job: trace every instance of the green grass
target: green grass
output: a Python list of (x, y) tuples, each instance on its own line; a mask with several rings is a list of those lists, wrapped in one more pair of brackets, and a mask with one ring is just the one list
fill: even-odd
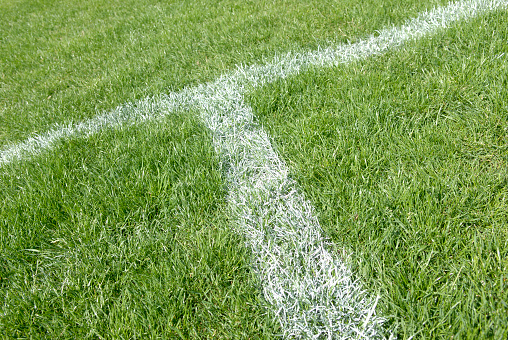
[[(268, 86), (249, 95), (249, 100), (308, 199), (312, 201), (325, 232), (337, 245), (352, 251), (352, 268), (370, 292), (381, 295), (377, 313), (386, 316), (400, 338), (507, 338), (508, 316), (508, 47), (507, 11), (473, 21), (388, 54), (338, 68), (312, 71)], [(192, 112), (183, 112), (158, 122), (107, 130), (86, 139), (63, 140), (50, 152), (2, 166), (0, 175), (0, 338), (273, 338), (280, 332), (265, 309), (259, 285), (250, 268), (250, 256), (243, 239), (230, 231), (221, 168), (207, 132)], [(46, 130), (56, 123), (78, 122), (129, 101), (202, 83), (233, 69), (237, 64), (267, 61), (275, 54), (356, 40), (390, 24), (396, 24), (444, 1), (317, 0), (251, 1), (41, 1), (8, 0), (0, 2), (0, 148)]]
[(504, 11), (459, 25), (434, 37), (410, 44), (396, 51), (342, 67), (313, 71), (274, 83), (254, 92), (248, 97), (257, 115), (307, 197), (315, 207), (323, 228), (334, 243), (351, 251), (353, 268), (367, 289), (381, 297), (377, 311), (388, 318), (388, 326), (395, 328), (400, 339), (507, 339), (508, 332), (508, 13)]
[(225, 210), (225, 190), (218, 161), (207, 132), (190, 114), (171, 116), (162, 122), (104, 132), (88, 139), (69, 140), (62, 143), (51, 153), (26, 162), (4, 166), (0, 177), (0, 338), (46, 338), (50, 339), (105, 338), (143, 339), (148, 338), (225, 338), (234, 339), (267, 337), (278, 331), (262, 307), (259, 285), (250, 269), (250, 256), (241, 238), (230, 231)]
[(217, 1), (165, 1), (143, 0), (109, 1), (27, 0), (23, 1), (3, 0), (0, 4), (1, 17), (0, 24), (0, 129), (0, 147), (46, 131), (55, 123), (66, 123), (92, 117), (123, 103), (201, 83), (233, 69), (237, 64), (258, 62), (279, 52), (309, 48), (352, 40), (364, 36), (393, 23), (399, 23), (423, 10), (445, 2), (444, 0), (366, 1), (351, 0)]

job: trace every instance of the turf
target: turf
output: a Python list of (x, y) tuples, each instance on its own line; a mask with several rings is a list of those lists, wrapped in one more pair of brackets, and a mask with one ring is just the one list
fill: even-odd
[(351, 252), (354, 270), (372, 293), (381, 295), (377, 311), (388, 318), (388, 324), (399, 338), (428, 339), (506, 339), (508, 319), (508, 85), (508, 18), (506, 10), (456, 26), (435, 36), (383, 55), (349, 65), (326, 70), (316, 70), (271, 84), (249, 95), (250, 103), (305, 194), (315, 207), (322, 227), (335, 244)]
[(207, 131), (190, 113), (172, 115), (161, 122), (103, 132), (88, 139), (69, 140), (62, 143), (51, 154), (39, 156), (30, 161), (5, 166), (0, 173), (0, 338), (38, 338), (65, 339), (88, 338), (164, 339), (171, 338), (226, 338), (233, 339), (269, 337), (278, 331), (262, 306), (259, 285), (250, 268), (250, 255), (241, 238), (229, 230), (228, 217), (224, 211), (226, 193), (222, 180), (220, 167)]
[(127, 102), (211, 80), (243, 63), (249, 64), (268, 59), (277, 52), (284, 52), (355, 40), (387, 25), (399, 23), (423, 10), (444, 3), (444, 0), (406, 1), (309, 0), (259, 1), (212, 0), (202, 1), (165, 1), (143, 0), (111, 1), (26, 0), (22, 1), (5, 0), (0, 3), (1, 16), (0, 24), (0, 147), (45, 132), (54, 124), (80, 121)]
[[(322, 226), (335, 244), (352, 252), (352, 265), (367, 290), (381, 296), (377, 311), (400, 338), (507, 338), (508, 309), (507, 104), (507, 11), (473, 21), (388, 54), (343, 67), (314, 71), (278, 82), (249, 95), (249, 99), (304, 192), (316, 207)], [(183, 112), (158, 122), (104, 131), (88, 138), (61, 141), (51, 152), (1, 166), (0, 175), (0, 338), (274, 338), (281, 332), (264, 309), (259, 283), (250, 269), (251, 256), (244, 246), (244, 240), (230, 231), (223, 174), (206, 129), (197, 122), (194, 112)], [(275, 54), (356, 40), (388, 25), (396, 24), (444, 1), (317, 1), (143, 1), (6, 1), (0, 2), (0, 148), (47, 130), (54, 124), (77, 122), (129, 101), (198, 84), (234, 69), (236, 64), (268, 61)]]

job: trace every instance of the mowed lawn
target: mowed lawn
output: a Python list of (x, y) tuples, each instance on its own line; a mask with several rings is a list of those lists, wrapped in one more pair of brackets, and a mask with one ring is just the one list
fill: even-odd
[(506, 339), (508, 335), (508, 12), (506, 10), (476, 19), (386, 54), (341, 67), (315, 70), (271, 84), (251, 94), (249, 99), (259, 120), (273, 139), (273, 143), (290, 168), (306, 196), (315, 207), (323, 229), (335, 244), (351, 251), (354, 271), (372, 294), (380, 294), (378, 312), (388, 318), (388, 327), (394, 327), (399, 338), (438, 339)]
[(206, 130), (189, 113), (175, 115), (162, 122), (104, 132), (87, 139), (65, 141), (52, 152), (19, 164), (5, 166), (0, 175), (0, 279), (0, 338), (166, 338), (171, 337), (194, 338), (245, 338), (273, 333), (274, 329), (264, 310), (260, 308), (260, 293), (250, 268), (249, 256), (242, 239), (228, 230), (228, 217), (225, 212), (225, 192), (218, 160)]
[[(505, 11), (473, 21), (388, 54), (343, 67), (312, 71), (268, 86), (248, 95), (248, 99), (308, 199), (314, 204), (324, 231), (336, 244), (353, 252), (351, 265), (366, 289), (380, 296), (377, 313), (385, 316), (399, 338), (505, 338), (508, 311), (507, 228), (507, 58), (508, 26)], [(214, 151), (212, 139), (195, 112), (178, 112), (160, 121), (102, 131), (94, 136), (61, 141), (51, 151), (0, 167), (0, 338), (194, 338), (227, 339), (276, 338), (280, 332), (262, 298), (261, 286), (251, 269), (250, 256), (243, 239), (230, 230), (222, 165)], [(202, 83), (235, 69), (236, 65), (266, 62), (276, 54), (354, 41), (388, 25), (397, 24), (446, 1), (313, 0), (255, 1), (1, 1), (0, 9), (0, 149), (61, 124), (82, 121), (130, 101)]]
[(447, 2), (443, 0), (315, 0), (249, 1), (227, 0), (185, 0), (171, 1), (137, 0), (112, 1), (98, 0), (1, 0), (0, 8), (0, 147), (47, 131), (52, 124), (81, 121), (128, 102), (212, 80), (240, 64), (250, 64), (270, 58), (277, 52), (314, 49), (319, 46), (355, 40), (391, 24), (398, 24), (422, 11)]

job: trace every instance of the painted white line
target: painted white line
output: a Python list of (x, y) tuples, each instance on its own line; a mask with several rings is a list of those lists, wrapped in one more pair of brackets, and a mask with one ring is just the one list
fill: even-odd
[(241, 93), (233, 87), (225, 87), (218, 93), (213, 90), (204, 94), (201, 103), (203, 119), (213, 131), (217, 151), (227, 166), (226, 177), (230, 189), (228, 201), (234, 229), (245, 236), (254, 258), (254, 267), (262, 282), (264, 296), (270, 308), (280, 323), (284, 338), (340, 338), (344, 339), (367, 338), (383, 338), (382, 324), (383, 319), (374, 314), (374, 305), (354, 280), (348, 266), (330, 253), (321, 233), (321, 229), (310, 205), (298, 191), (296, 183), (288, 177), (288, 169), (272, 148), (269, 138), (259, 125), (254, 124), (252, 109), (244, 103)]
[(382, 53), (390, 49), (401, 45), (408, 40), (431, 34), (440, 28), (444, 28), (457, 21), (475, 16), (481, 13), (507, 7), (507, 0), (466, 0), (452, 3), (445, 7), (440, 7), (428, 12), (423, 13), (401, 26), (382, 30), (379, 34), (353, 44), (348, 44), (302, 53), (290, 53), (274, 58), (271, 62), (264, 65), (254, 65), (240, 68), (231, 74), (224, 75), (214, 82), (155, 97), (150, 97), (140, 101), (122, 105), (110, 112), (79, 123), (63, 125), (58, 123), (51, 129), (45, 133), (5, 147), (0, 152), (0, 166), (35, 155), (50, 149), (60, 141), (66, 138), (90, 136), (106, 128), (114, 128), (124, 124), (133, 124), (149, 119), (155, 119), (181, 109), (187, 109), (196, 104), (195, 94), (199, 93), (201, 89), (212, 87), (219, 89), (224, 86), (234, 86), (242, 92), (247, 88), (262, 85), (299, 72), (311, 66), (332, 66)]
[(409, 40), (428, 35), (459, 20), (473, 17), (483, 12), (508, 7), (508, 0), (470, 0), (455, 3), (424, 13), (400, 27), (383, 30), (379, 34), (357, 43), (300, 54), (295, 53), (280, 57), (267, 64), (240, 68), (231, 74), (225, 75), (213, 82), (155, 98), (150, 98), (132, 105), (123, 106), (110, 113), (79, 124), (55, 128), (39, 138), (31, 139), (2, 151), (0, 158), (0, 165), (49, 149), (62, 138), (91, 135), (102, 129), (162, 117), (179, 109), (199, 108), (206, 125), (211, 129), (217, 151), (221, 158), (230, 191), (229, 196), (231, 215), (234, 219), (234, 228), (245, 236), (254, 257), (254, 265), (263, 285), (264, 296), (279, 321), (285, 338), (368, 339), (382, 338), (386, 336), (382, 326), (384, 320), (375, 313), (376, 303), (363, 292), (359, 282), (354, 281), (347, 264), (329, 252), (318, 222), (310, 205), (298, 191), (296, 183), (288, 177), (288, 169), (273, 149), (265, 132), (254, 122), (252, 109), (244, 103), (243, 94), (250, 89), (300, 72), (313, 66), (331, 66), (382, 53)]

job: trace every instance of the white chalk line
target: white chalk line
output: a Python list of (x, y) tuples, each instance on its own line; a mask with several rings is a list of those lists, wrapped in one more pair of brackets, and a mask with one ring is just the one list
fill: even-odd
[(161, 118), (177, 110), (199, 109), (203, 120), (212, 133), (216, 149), (225, 170), (225, 177), (229, 187), (229, 207), (235, 230), (246, 236), (248, 246), (252, 249), (254, 265), (262, 283), (264, 296), (280, 325), (284, 338), (368, 339), (383, 338), (388, 335), (383, 328), (383, 318), (374, 313), (378, 299), (373, 300), (363, 291), (359, 282), (355, 281), (348, 266), (328, 251), (328, 247), (321, 234), (321, 229), (311, 206), (297, 189), (297, 184), (288, 177), (288, 169), (272, 148), (269, 138), (259, 125), (254, 122), (252, 109), (243, 100), (244, 93), (248, 90), (300, 72), (313, 66), (324, 67), (336, 65), (382, 53), (407, 41), (431, 34), (459, 20), (473, 17), (481, 13), (507, 7), (508, 0), (470, 0), (454, 3), (422, 14), (398, 28), (391, 28), (358, 43), (304, 53), (291, 53), (275, 59), (271, 63), (240, 68), (235, 72), (223, 76), (213, 82), (120, 107), (108, 114), (74, 125), (56, 128), (43, 135), (12, 146), (1, 153), (0, 166), (49, 149), (63, 138), (91, 135), (105, 128), (112, 128), (125, 124), (135, 124), (145, 120)]
[(135, 124), (151, 119), (156, 119), (179, 110), (187, 110), (200, 104), (196, 102), (196, 94), (206, 88), (215, 88), (219, 90), (224, 85), (235, 86), (244, 92), (246, 87), (260, 86), (288, 76), (296, 74), (312, 66), (325, 67), (335, 66), (386, 52), (389, 49), (399, 46), (412, 39), (416, 39), (433, 32), (440, 28), (446, 28), (452, 23), (466, 18), (470, 18), (480, 13), (506, 7), (506, 0), (469, 0), (452, 3), (445, 7), (440, 7), (429, 12), (425, 12), (401, 26), (382, 30), (378, 36), (373, 36), (353, 44), (348, 44), (302, 53), (289, 53), (274, 58), (271, 62), (264, 65), (255, 65), (238, 68), (235, 72), (221, 76), (216, 81), (185, 89), (179, 92), (173, 92), (143, 99), (137, 102), (121, 105), (110, 112), (78, 123), (56, 124), (47, 132), (7, 146), (0, 150), (0, 166), (35, 155), (50, 149), (61, 140), (68, 138), (88, 137), (106, 128), (113, 128), (126, 124)]

